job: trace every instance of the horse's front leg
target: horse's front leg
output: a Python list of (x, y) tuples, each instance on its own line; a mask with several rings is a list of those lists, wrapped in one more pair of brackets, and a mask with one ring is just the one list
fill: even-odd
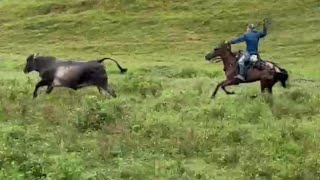
[(224, 82), (221, 86), (221, 87), (226, 94), (229, 95), (235, 94), (236, 93), (232, 91), (228, 91), (226, 88), (227, 86), (236, 85), (238, 84), (236, 80), (232, 79), (233, 80), (228, 80), (224, 81)]
[(216, 95), (218, 90), (225, 81), (221, 81), (220, 84), (219, 82), (215, 89), (211, 97), (212, 98), (214, 98)]

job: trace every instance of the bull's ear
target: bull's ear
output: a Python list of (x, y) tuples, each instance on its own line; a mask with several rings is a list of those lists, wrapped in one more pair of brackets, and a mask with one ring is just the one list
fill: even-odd
[(35, 59), (38, 55), (40, 53), (36, 53), (33, 55), (33, 59)]

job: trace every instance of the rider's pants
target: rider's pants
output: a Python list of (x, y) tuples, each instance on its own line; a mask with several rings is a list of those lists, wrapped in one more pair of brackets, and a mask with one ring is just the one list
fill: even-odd
[(239, 74), (244, 77), (245, 77), (246, 70), (247, 66), (248, 63), (249, 65), (249, 61), (253, 62), (257, 61), (257, 55), (254, 54), (250, 55), (250, 54), (246, 52), (246, 53), (243, 54), (241, 58), (240, 58), (238, 62), (239, 66)]

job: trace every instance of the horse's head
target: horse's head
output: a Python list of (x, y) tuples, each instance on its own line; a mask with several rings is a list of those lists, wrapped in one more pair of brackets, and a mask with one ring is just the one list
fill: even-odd
[(205, 56), (205, 59), (208, 61), (214, 61), (217, 57), (221, 57), (225, 56), (228, 52), (231, 52), (231, 45), (228, 43), (222, 42), (219, 46), (215, 48)]

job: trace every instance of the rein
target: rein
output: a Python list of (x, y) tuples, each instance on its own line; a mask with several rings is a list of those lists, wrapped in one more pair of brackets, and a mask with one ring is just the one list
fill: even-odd
[[(217, 63), (222, 61), (222, 58), (220, 57), (216, 57), (212, 59), (208, 62), (214, 63), (213, 62)], [(215, 62), (215, 60), (216, 60), (216, 61)]]

